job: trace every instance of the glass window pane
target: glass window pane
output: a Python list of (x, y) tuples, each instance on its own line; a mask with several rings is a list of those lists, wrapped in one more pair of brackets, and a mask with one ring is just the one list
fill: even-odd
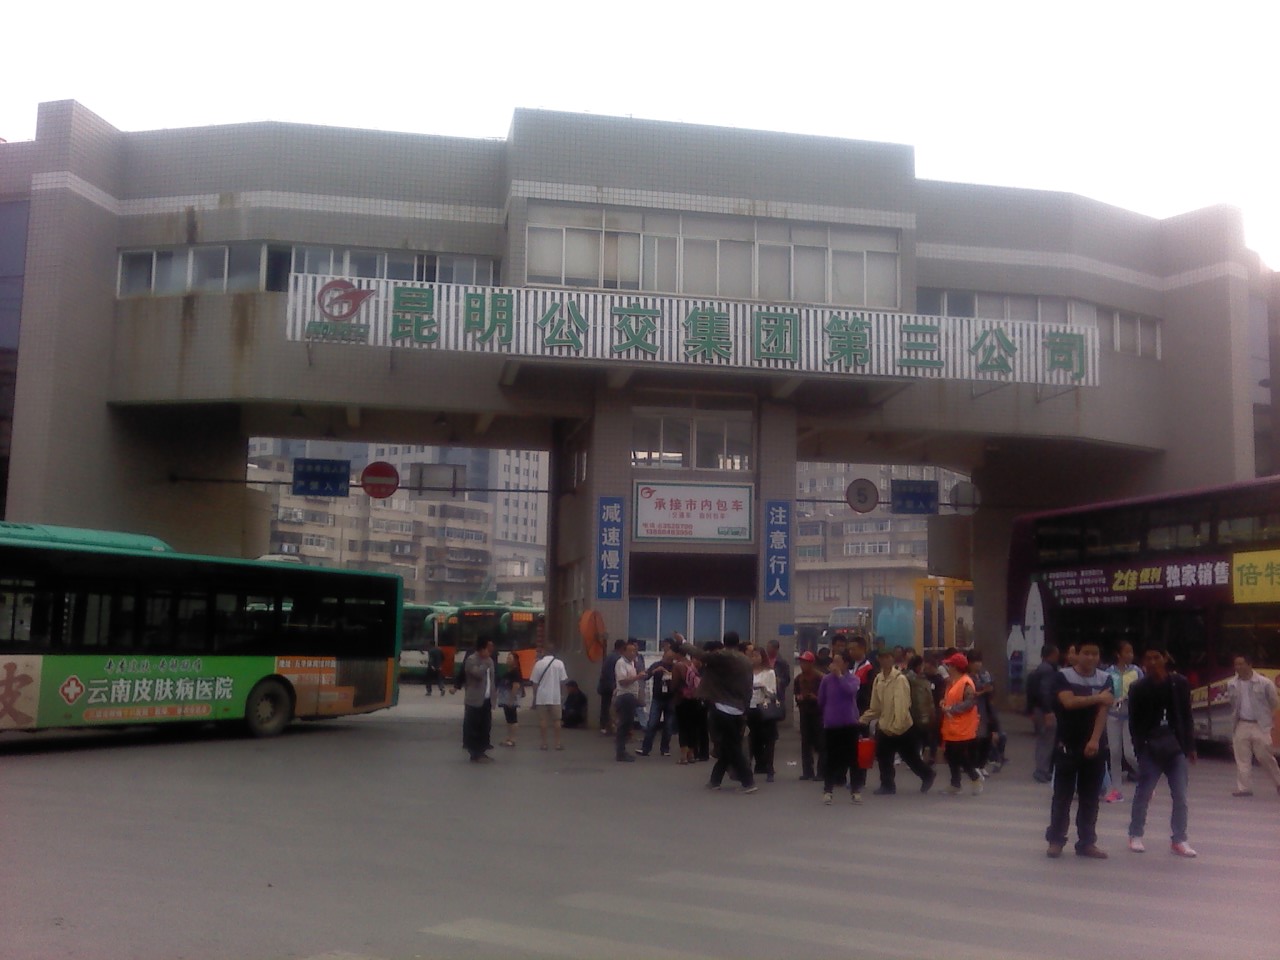
[(1035, 297), (1027, 296), (1010, 296), (1006, 299), (1008, 303), (1009, 319), (1015, 320), (1035, 322), (1037, 318), (1037, 302)]
[(794, 244), (826, 248), (829, 242), (828, 227), (822, 226), (791, 225), (791, 239)]
[(527, 257), (527, 282), (533, 283), (558, 284), (563, 283), (563, 230), (553, 229), (529, 227), (528, 232)]
[[(723, 601), (719, 599), (697, 598), (693, 600), (694, 610), (694, 620), (692, 641), (696, 644), (701, 645), (708, 642), (721, 640), (724, 632), (723, 628), (722, 613)], [(750, 634), (743, 634), (744, 639)]]
[(120, 291), (122, 295), (151, 293), (152, 282), (153, 251), (122, 253), (121, 282), (121, 287)]
[(753, 244), (749, 242), (735, 241), (721, 241), (719, 248), (719, 294), (723, 296), (746, 299), (752, 297), (752, 270)]
[(601, 286), (601, 267), (600, 263), (601, 243), (601, 234), (597, 231), (565, 230), (565, 285), (571, 285), (597, 287)]
[(634, 290), (639, 289), (640, 263), (640, 236), (635, 234), (606, 234), (604, 238), (604, 288), (609, 289), (621, 289)]
[(724, 453), (724, 442), (725, 422), (721, 419), (711, 419), (699, 418), (696, 422), (696, 467), (700, 469), (721, 469)]
[(691, 424), (689, 420), (677, 417), (663, 417), (662, 422), (662, 466), (672, 468), (688, 468), (690, 464), (690, 440)]
[(948, 291), (946, 297), (946, 315), (950, 317), (973, 317), (975, 312), (975, 298), (973, 293), (962, 291)]
[(830, 230), (831, 238), (830, 243), (832, 250), (898, 252), (898, 236), (896, 231), (886, 230), (877, 230), (832, 226)]
[(383, 274), (383, 255), (377, 252), (348, 250), (348, 267), (347, 272), (349, 276), (367, 278), (380, 278)]
[(659, 630), (661, 637), (667, 637), (676, 632), (688, 636), (688, 600), (684, 597), (664, 597), (659, 598)]
[(1074, 300), (1070, 302), (1070, 311), (1071, 323), (1081, 325), (1093, 326), (1097, 324), (1099, 317), (1105, 315), (1106, 311), (1100, 309), (1091, 303)]
[(735, 631), (743, 638), (751, 637), (751, 601), (743, 599), (726, 599), (724, 603), (724, 628), (726, 632)]
[(677, 261), (678, 241), (673, 237), (664, 237), (644, 236), (643, 241), (643, 289), (667, 292), (677, 292)]
[(943, 309), (942, 303), (943, 291), (938, 289), (920, 288), (917, 292), (917, 300), (916, 311), (920, 314), (932, 316), (941, 316)]
[(898, 287), (898, 258), (896, 254), (870, 251), (867, 255), (867, 291), (866, 302), (867, 306), (896, 309), (900, 303)]
[(292, 248), (285, 246), (267, 246), (266, 276), (266, 291), (283, 292), (288, 290), (289, 284), (291, 262), (293, 258)]
[(793, 299), (800, 302), (817, 303), (827, 303), (826, 274), (827, 250), (823, 248), (798, 246), (793, 248), (794, 278)]
[(1065, 298), (1053, 297), (1040, 297), (1039, 302), (1039, 318), (1041, 323), (1067, 323), (1067, 302)]
[(386, 279), (412, 281), (415, 277), (415, 264), (416, 258), (414, 254), (405, 254), (391, 253), (386, 255)]
[(223, 292), (225, 285), (226, 247), (200, 247), (192, 250), (192, 276), (191, 289), (195, 291), (208, 292)]
[(661, 456), (660, 440), (661, 434), (661, 419), (657, 417), (637, 416), (633, 418), (633, 443), (632, 460), (633, 466), (642, 467), (660, 464)]
[(462, 284), (471, 284), (475, 283), (476, 267), (476, 261), (474, 257), (466, 256), (439, 256), (437, 264), (438, 278), (439, 282)]
[(1122, 312), (1117, 315), (1116, 328), (1115, 349), (1120, 352), (1138, 354), (1138, 319), (1136, 315)]
[(651, 646), (655, 648), (658, 637), (658, 600), (654, 597), (631, 597), (629, 606), (628, 629), (627, 635), (642, 641), (651, 641)]
[(863, 266), (864, 255), (860, 253), (832, 252), (832, 289), (831, 302), (835, 304), (860, 305), (865, 304), (865, 296)]
[(997, 294), (980, 293), (975, 295), (975, 316), (979, 318), (1001, 320), (1005, 319), (1005, 299), (1003, 295)]
[(790, 247), (761, 245), (758, 252), (759, 270), (758, 295), (760, 299), (775, 302), (791, 300), (791, 278)]
[(155, 273), (154, 292), (158, 294), (170, 294), (185, 293), (187, 286), (187, 266), (188, 260), (187, 249), (176, 251), (157, 251), (155, 258)]
[(732, 470), (752, 470), (751, 454), (752, 450), (752, 423), (747, 420), (727, 420), (726, 425), (726, 457), (724, 468)]
[(261, 289), (262, 243), (241, 243), (231, 245), (229, 249), (227, 283), (226, 288), (228, 292), (247, 291), (255, 291)]
[(295, 272), (327, 275), (333, 273), (333, 249), (328, 247), (300, 247), (295, 249)]
[(604, 225), (606, 230), (616, 230), (639, 233), (643, 228), (643, 215), (639, 211), (614, 209), (605, 209), (604, 214)]
[(683, 274), (682, 291), (691, 294), (715, 295), (717, 291), (716, 244), (714, 240), (703, 240), (683, 239)]

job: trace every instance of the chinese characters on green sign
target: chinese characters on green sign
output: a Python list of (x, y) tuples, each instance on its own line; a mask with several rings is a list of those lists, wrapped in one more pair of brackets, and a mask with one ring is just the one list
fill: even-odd
[(344, 336), (340, 325), (316, 314), (315, 291), (329, 278), (294, 275), (289, 301), (289, 337), (293, 339), (500, 353), (517, 356), (696, 364), (874, 377), (921, 378), (1072, 385), (1097, 385), (1097, 331), (1071, 325), (924, 316), (837, 308), (793, 307), (620, 293), (592, 293), (547, 289), (482, 288), (372, 280), (359, 282), (373, 293), (356, 319), (372, 331), (368, 340)]

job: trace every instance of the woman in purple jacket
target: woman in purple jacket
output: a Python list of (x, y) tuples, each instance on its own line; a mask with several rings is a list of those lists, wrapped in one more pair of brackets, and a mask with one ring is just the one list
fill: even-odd
[[(819, 684), (818, 701), (822, 716), (826, 748), (825, 782), (824, 803), (831, 805), (834, 785), (842, 785), (856, 760), (856, 751), (858, 735), (858, 711), (856, 701), (860, 681), (848, 670), (848, 661), (843, 653), (835, 653), (833, 658), (830, 671)], [(863, 800), (854, 780), (855, 786), (851, 794), (852, 803), (860, 804)]]

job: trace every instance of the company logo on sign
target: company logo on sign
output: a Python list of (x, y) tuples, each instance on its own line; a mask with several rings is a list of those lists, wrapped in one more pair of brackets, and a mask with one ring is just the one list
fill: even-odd
[(77, 676), (73, 675), (65, 680), (63, 684), (59, 687), (59, 692), (65, 702), (69, 705), (73, 705), (83, 694), (85, 690), (84, 686)]
[(307, 339), (347, 342), (368, 342), (369, 325), (352, 322), (368, 299), (374, 295), (374, 290), (359, 289), (351, 281), (344, 279), (334, 279), (324, 284), (316, 293), (316, 307), (325, 320), (309, 322), (306, 327)]

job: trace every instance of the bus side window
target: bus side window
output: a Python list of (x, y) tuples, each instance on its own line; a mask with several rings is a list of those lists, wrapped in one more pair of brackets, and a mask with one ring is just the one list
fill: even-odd
[(48, 648), (50, 639), (50, 614), (51, 598), (49, 594), (37, 591), (34, 581), (4, 580), (0, 582), (0, 649), (24, 652)]
[(140, 646), (147, 651), (162, 652), (171, 650), (173, 646), (173, 609), (175, 597), (169, 590), (153, 590), (145, 596), (140, 636)]
[(194, 593), (186, 592), (178, 599), (176, 624), (178, 649), (183, 652), (205, 652), (209, 646), (209, 635), (208, 597), (203, 593)]
[(215, 598), (213, 649), (220, 654), (250, 655), (273, 652), (268, 641), (273, 632), (276, 604), (273, 597), (266, 596), (219, 593)]
[(344, 653), (358, 655), (367, 650), (374, 638), (381, 636), (387, 621), (387, 606), (384, 601), (377, 599), (367, 599), (346, 597), (343, 602), (342, 631), (342, 647)]

